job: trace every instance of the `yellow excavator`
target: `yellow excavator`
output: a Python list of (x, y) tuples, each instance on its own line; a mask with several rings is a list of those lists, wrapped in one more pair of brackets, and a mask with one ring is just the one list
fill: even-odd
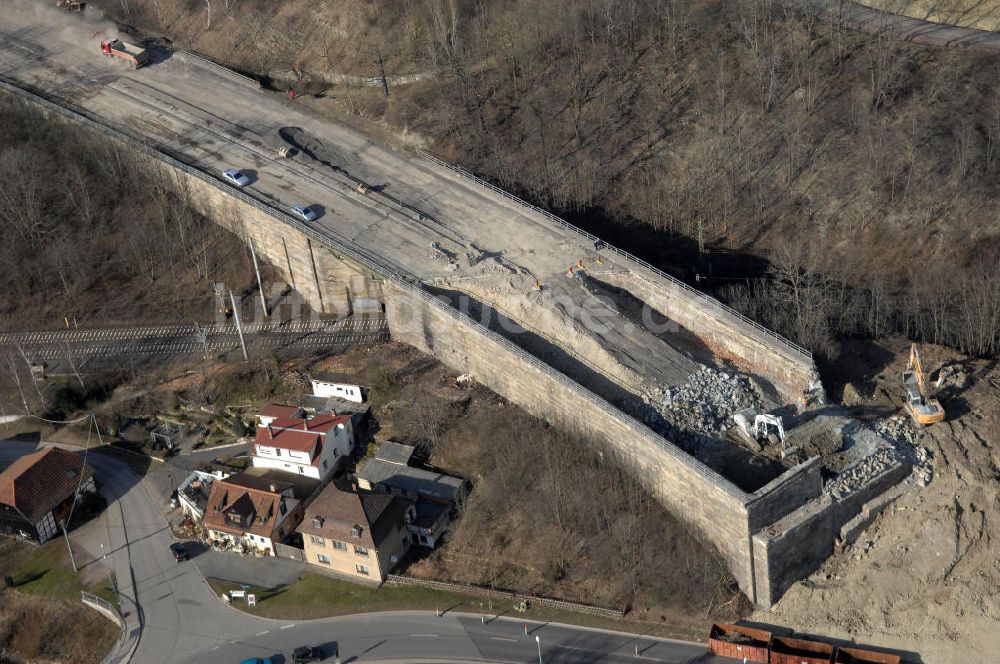
[(938, 400), (928, 396), (927, 389), (919, 354), (915, 343), (913, 342), (907, 369), (903, 373), (903, 381), (906, 394), (906, 407), (915, 421), (919, 424), (925, 426), (943, 420), (945, 414), (943, 408)]

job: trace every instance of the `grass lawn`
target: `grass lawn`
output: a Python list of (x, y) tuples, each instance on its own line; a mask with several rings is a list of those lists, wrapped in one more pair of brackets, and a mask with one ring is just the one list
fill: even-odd
[(0, 574), (12, 577), (17, 591), (36, 596), (55, 599), (68, 599), (79, 601), (81, 591), (90, 592), (116, 604), (114, 594), (105, 576), (100, 582), (89, 584), (82, 583), (80, 577), (73, 572), (64, 540), (60, 537), (52, 540), (41, 546), (37, 546), (9, 537), (1, 537), (0, 542)]
[[(367, 612), (414, 609), (445, 610), (459, 603), (472, 601), (469, 597), (417, 587), (385, 586), (381, 588), (369, 587), (306, 571), (297, 582), (289, 586), (269, 589), (251, 587), (248, 592), (256, 594), (257, 605), (251, 608), (239, 599), (233, 601), (233, 605), (243, 611), (263, 617), (285, 619), (308, 619)], [(210, 579), (209, 583), (218, 595), (231, 590), (241, 588), (240, 584)]]
[[(250, 614), (267, 618), (294, 620), (312, 619), (359, 613), (406, 610), (437, 610), (467, 613), (484, 613), (487, 620), (497, 615), (543, 622), (554, 622), (655, 636), (698, 641), (705, 639), (704, 634), (680, 630), (670, 625), (624, 619), (605, 618), (586, 614), (535, 606), (522, 613), (514, 611), (511, 602), (493, 599), (491, 611), (487, 598), (446, 592), (415, 586), (384, 585), (378, 588), (360, 585), (307, 571), (295, 584), (270, 589), (251, 587), (247, 591), (256, 595), (256, 606), (250, 607), (241, 599), (232, 600), (232, 607)], [(209, 583), (217, 595), (240, 588), (241, 584), (209, 578)]]

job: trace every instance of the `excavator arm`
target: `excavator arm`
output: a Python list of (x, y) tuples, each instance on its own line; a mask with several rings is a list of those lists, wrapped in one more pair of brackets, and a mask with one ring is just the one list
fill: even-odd
[(916, 379), (919, 392), (922, 399), (926, 400), (927, 394), (926, 386), (920, 358), (916, 343), (911, 343), (910, 364), (911, 369), (914, 373)]
[(944, 419), (944, 411), (939, 401), (928, 396), (926, 384), (919, 353), (915, 343), (912, 342), (908, 370), (903, 373), (904, 388), (907, 392), (907, 406), (913, 418), (921, 425), (927, 425)]

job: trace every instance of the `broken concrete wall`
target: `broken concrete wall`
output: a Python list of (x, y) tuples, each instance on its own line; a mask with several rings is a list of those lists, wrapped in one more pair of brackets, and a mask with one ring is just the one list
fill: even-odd
[(734, 359), (747, 370), (768, 382), (784, 401), (797, 404), (801, 401), (803, 393), (818, 374), (811, 356), (797, 350), (785, 340), (741, 318), (715, 300), (675, 283), (660, 279), (654, 280), (634, 271), (627, 273), (610, 273), (601, 275), (601, 280), (623, 289), (701, 339), (718, 355)]
[(795, 582), (814, 572), (833, 552), (842, 527), (863, 511), (865, 504), (875, 509), (875, 499), (904, 479), (911, 469), (904, 463), (900, 463), (869, 479), (849, 495), (837, 500), (827, 493), (807, 503), (753, 535), (753, 553), (757, 600), (763, 606), (772, 605)]
[(753, 589), (750, 553), (750, 534), (745, 506), (746, 494), (666, 440), (510, 342), (447, 306), (412, 288), (387, 282), (384, 289), (386, 311), (393, 339), (405, 342), (437, 358), (455, 371), (471, 373), (476, 380), (535, 415), (569, 431), (598, 441), (625, 463), (671, 512), (696, 528), (719, 550), (740, 586), (752, 597)]
[(834, 528), (838, 530), (862, 511), (864, 505), (902, 481), (911, 471), (910, 466), (903, 461), (898, 460), (881, 473), (869, 479), (861, 486), (847, 495), (840, 499), (834, 498), (835, 510), (833, 516)]
[(833, 553), (836, 533), (832, 516), (834, 511), (833, 500), (826, 495), (810, 502), (753, 536), (753, 552), (757, 601), (761, 606), (769, 606), (776, 602), (790, 585), (811, 573), (827, 558)]
[(814, 457), (786, 471), (765, 486), (751, 494), (747, 507), (751, 532), (756, 532), (762, 528), (777, 521), (807, 502), (820, 496), (823, 488), (823, 482), (821, 474), (821, 461), (819, 457)]

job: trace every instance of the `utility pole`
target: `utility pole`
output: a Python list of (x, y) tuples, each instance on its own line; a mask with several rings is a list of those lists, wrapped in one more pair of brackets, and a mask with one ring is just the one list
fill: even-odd
[(540, 637), (536, 634), (535, 638), (538, 649), (538, 660), (539, 664), (543, 664), (540, 643)]
[(66, 529), (64, 520), (60, 520), (59, 524), (62, 530), (66, 543), (71, 561), (72, 566), (74, 573), (77, 573), (78, 571), (75, 560)]
[(379, 71), (379, 75), (381, 79), (384, 92), (385, 96), (389, 96), (389, 90), (386, 77), (383, 59), (381, 53), (378, 51), (376, 63), (378, 67)]
[(15, 379), (18, 391), (22, 400), (22, 403), (24, 407), (24, 411), (26, 415), (30, 415), (31, 411), (28, 406), (21, 384), (20, 379), (18, 374), (12, 357), (8, 354), (8, 361)]
[(243, 355), (245, 361), (248, 361), (248, 356), (241, 324), (239, 312), (232, 290), (230, 290), (229, 293), (233, 309), (234, 320), (238, 333)]
[(265, 317), (269, 316), (267, 304), (262, 284), (254, 243), (252, 238), (249, 238), (250, 242), (249, 243), (254, 267), (257, 279), (263, 313)]
[(202, 344), (203, 348), (203, 359), (207, 360), (209, 356), (209, 352), (207, 344), (207, 330), (202, 329), (199, 323), (195, 322), (196, 340)]
[(43, 410), (46, 408), (43, 394), (39, 387), (38, 383), (39, 381), (35, 379), (35, 374), (32, 367), (32, 363), (20, 345), (15, 346), (21, 355), (25, 362), (29, 371), (29, 374), (32, 378), (32, 383), (35, 388), (40, 401), (41, 406)]
[(92, 426), (98, 437), (99, 443), (102, 447), (104, 444), (103, 438), (96, 418), (96, 415), (92, 410), (91, 415)]
[(66, 352), (66, 357), (74, 374), (83, 390), (86, 391), (84, 382), (73, 361), (68, 343), (65, 344)]

